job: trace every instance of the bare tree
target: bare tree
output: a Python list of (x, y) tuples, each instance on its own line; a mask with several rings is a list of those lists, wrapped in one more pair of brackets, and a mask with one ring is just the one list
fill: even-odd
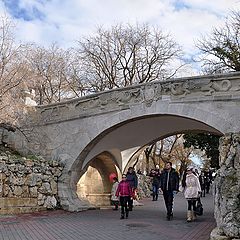
[(181, 133), (176, 135), (172, 136), (161, 140), (156, 143), (156, 149), (154, 153), (155, 154), (155, 158), (158, 158), (159, 163), (158, 164), (162, 163), (161, 162), (165, 164), (166, 162), (171, 161), (175, 161), (176, 159), (174, 153), (175, 149), (179, 144), (179, 139), (183, 138), (182, 137)]
[(32, 78), (30, 82), (29, 88), (33, 88), (36, 92), (36, 101), (40, 104), (47, 104), (52, 103), (59, 102), (64, 99), (78, 97), (82, 95), (82, 90), (79, 84), (78, 67), (75, 61), (73, 51), (71, 48), (66, 50), (62, 49), (55, 44), (53, 44), (48, 48), (40, 47), (33, 44), (29, 50), (29, 54), (28, 58), (29, 68), (32, 73)]
[(21, 117), (23, 112), (23, 107), (24, 103), (21, 97), (22, 84), (27, 77), (28, 71), (26, 64), (24, 60), (25, 48), (23, 45), (16, 43), (14, 38), (13, 31), (15, 27), (12, 21), (5, 16), (0, 17), (0, 122), (5, 123), (10, 122), (8, 123), (17, 124), (19, 117)]
[(134, 166), (141, 164), (139, 160), (140, 159), (140, 155), (144, 155), (145, 167), (146, 173), (149, 173), (150, 169), (155, 168), (157, 164), (162, 168), (164, 167), (165, 163), (169, 161), (176, 165), (178, 170), (181, 175), (188, 165), (189, 166), (192, 162), (191, 158), (190, 160), (190, 155), (193, 154), (193, 148), (184, 148), (182, 134), (177, 134), (160, 140), (153, 143), (147, 146), (140, 147), (131, 157), (129, 163), (131, 165), (133, 160), (135, 161)]
[(91, 83), (91, 87), (90, 91), (94, 92), (146, 82), (152, 81), (170, 76), (174, 73), (168, 67), (170, 62), (179, 57), (181, 52), (180, 48), (170, 36), (165, 34), (160, 29), (152, 29), (147, 25), (139, 25), (133, 26), (129, 25), (125, 26), (121, 25), (115, 25), (109, 30), (104, 30), (102, 27), (98, 28), (96, 34), (79, 40), (79, 46), (78, 53), (82, 63), (82, 74), (84, 79)]
[(144, 148), (144, 152), (146, 160), (146, 173), (148, 174), (150, 170), (150, 158), (153, 159), (151, 156), (152, 151), (154, 148), (155, 144), (153, 144), (151, 145), (145, 149)]
[(202, 38), (202, 39), (198, 41), (197, 46), (200, 51), (201, 51), (202, 55), (200, 59), (203, 63), (203, 67), (205, 72), (210, 73), (219, 73), (233, 71), (240, 71), (240, 12), (232, 12), (229, 18), (225, 22), (225, 26), (218, 28), (214, 28), (211, 34)]

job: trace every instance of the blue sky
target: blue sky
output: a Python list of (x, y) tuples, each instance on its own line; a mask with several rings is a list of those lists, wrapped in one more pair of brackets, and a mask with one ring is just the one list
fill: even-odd
[(107, 27), (119, 23), (148, 23), (153, 26), (157, 26), (167, 33), (170, 33), (173, 37), (183, 48), (187, 58), (195, 54), (195, 48), (194, 43), (200, 36), (211, 32), (212, 28), (222, 25), (227, 15), (233, 10), (240, 9), (240, 0), (183, 0), (179, 1), (175, 0), (2, 0), (0, 3), (0, 14), (10, 16), (15, 22), (17, 27), (16, 36), (19, 41), (26, 42), (34, 42), (41, 45), (47, 46), (56, 41), (61, 47), (70, 47), (75, 45), (77, 40), (83, 35), (89, 34), (93, 33), (97, 26), (103, 26)]
[(16, 19), (21, 19), (24, 21), (34, 21), (32, 20), (38, 19), (44, 21), (45, 14), (40, 10), (42, 9), (38, 6), (42, 4), (44, 7), (44, 2), (47, 2), (45, 1), (37, 1), (39, 0), (34, 1), (38, 4), (24, 4), (24, 1), (18, 0), (3, 0), (5, 8), (12, 17)]

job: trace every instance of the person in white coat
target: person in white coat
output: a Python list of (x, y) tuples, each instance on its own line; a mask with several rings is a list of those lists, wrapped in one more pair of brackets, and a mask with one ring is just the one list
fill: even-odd
[(185, 172), (183, 177), (182, 184), (183, 191), (184, 195), (187, 200), (188, 205), (187, 216), (187, 221), (190, 222), (193, 220), (196, 220), (196, 213), (195, 215), (197, 199), (200, 197), (201, 189), (199, 179), (194, 173), (193, 168), (189, 167)]
[(119, 199), (116, 195), (116, 193), (118, 186), (119, 183), (117, 178), (115, 176), (113, 179), (113, 184), (111, 192), (111, 202), (114, 207), (113, 210), (118, 210), (119, 200)]

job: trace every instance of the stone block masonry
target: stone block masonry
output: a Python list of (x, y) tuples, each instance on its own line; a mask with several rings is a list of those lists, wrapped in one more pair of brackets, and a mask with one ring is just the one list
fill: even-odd
[(41, 157), (32, 156), (27, 158), (13, 153), (2, 148), (0, 151), (0, 214), (12, 214), (34, 212), (42, 210), (55, 208), (57, 206), (58, 192), (57, 185), (58, 179), (62, 172), (63, 167), (56, 161), (49, 161)]

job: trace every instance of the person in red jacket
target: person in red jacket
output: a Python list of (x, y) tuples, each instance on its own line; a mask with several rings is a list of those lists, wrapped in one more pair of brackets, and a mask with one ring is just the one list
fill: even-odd
[(121, 213), (121, 218), (119, 219), (124, 219), (126, 213), (126, 218), (128, 218), (129, 211), (128, 206), (128, 204), (127, 204), (132, 196), (133, 195), (131, 186), (130, 185), (126, 178), (126, 174), (123, 174), (122, 176), (122, 180), (119, 184), (116, 193), (117, 198), (118, 196), (120, 197)]

